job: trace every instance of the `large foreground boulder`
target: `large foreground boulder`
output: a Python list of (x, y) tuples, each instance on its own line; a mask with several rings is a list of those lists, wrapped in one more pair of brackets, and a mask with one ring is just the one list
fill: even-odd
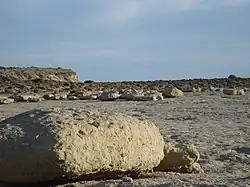
[(97, 110), (66, 108), (53, 108), (51, 109), (36, 109), (11, 117), (0, 122), (0, 182), (21, 183), (38, 182), (42, 182), (54, 180), (68, 180), (76, 178), (79, 179), (87, 175), (109, 172), (136, 172), (138, 173), (150, 170), (157, 166), (164, 157), (164, 141), (157, 127), (152, 123), (146, 120), (140, 120), (136, 118), (112, 112), (101, 110)]
[(200, 166), (197, 162), (199, 160), (200, 156), (200, 155), (197, 149), (191, 144), (184, 144), (170, 143), (166, 143), (164, 147), (164, 158), (159, 165), (154, 169), (157, 171), (170, 172), (191, 173), (199, 173), (203, 172), (203, 171)]

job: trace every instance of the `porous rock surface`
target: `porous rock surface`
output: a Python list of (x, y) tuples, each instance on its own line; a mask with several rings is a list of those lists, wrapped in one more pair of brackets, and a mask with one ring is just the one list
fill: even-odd
[(53, 108), (49, 109), (43, 108), (37, 108), (6, 119), (0, 122), (0, 182), (25, 183), (67, 179), (80, 178), (84, 175), (105, 172), (141, 172), (150, 170), (158, 165), (164, 156), (164, 141), (157, 127), (151, 122), (120, 114), (111, 112), (104, 110), (75, 108)]
[(197, 162), (199, 160), (200, 156), (200, 155), (197, 149), (191, 144), (179, 144), (171, 142), (165, 144), (164, 149), (164, 158), (161, 162), (155, 169), (157, 171), (162, 171), (167, 172), (172, 171), (170, 172), (190, 173), (202, 173), (203, 171), (200, 166)]

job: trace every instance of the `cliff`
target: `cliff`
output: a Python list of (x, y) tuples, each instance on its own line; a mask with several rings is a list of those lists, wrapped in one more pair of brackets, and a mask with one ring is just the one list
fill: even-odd
[(45, 68), (29, 67), (25, 68), (13, 67), (0, 67), (0, 93), (15, 93), (30, 92), (34, 92), (39, 93), (37, 92), (52, 91), (59, 90), (63, 88), (69, 88), (73, 84), (78, 84), (78, 77), (75, 72), (70, 69), (54, 68)]
[(9, 67), (11, 68), (0, 67), (0, 75), (1, 77), (5, 77), (7, 79), (16, 79), (20, 81), (36, 80), (38, 79), (43, 80), (47, 80), (63, 82), (78, 82), (78, 78), (75, 72), (74, 73), (71, 69), (53, 68), (39, 68), (35, 67), (21, 68), (17, 68)]
[(115, 89), (120, 89), (130, 87), (138, 89), (151, 90), (162, 90), (166, 87), (176, 86), (178, 88), (182, 90), (187, 90), (187, 88), (191, 88), (194, 86), (198, 86), (202, 88), (202, 90), (206, 90), (210, 88), (210, 86), (222, 88), (229, 88), (234, 87), (245, 88), (250, 88), (250, 78), (242, 78), (238, 77), (222, 78), (209, 79), (167, 80), (143, 81), (134, 81), (112, 82), (100, 82), (86, 81), (83, 83), (79, 82), (78, 78), (75, 72), (70, 69), (54, 68), (38, 68), (34, 67), (24, 68), (14, 68), (12, 67), (8, 68), (0, 66), (0, 94), (30, 93), (53, 92), (84, 91), (92, 90)]

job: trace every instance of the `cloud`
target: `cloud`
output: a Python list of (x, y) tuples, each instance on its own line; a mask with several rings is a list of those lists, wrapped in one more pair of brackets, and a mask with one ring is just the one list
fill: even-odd
[(99, 16), (100, 16), (100, 21), (106, 24), (113, 24), (122, 23), (126, 21), (129, 21), (141, 18), (146, 15), (152, 13), (172, 13), (189, 11), (196, 10), (202, 10), (218, 8), (225, 7), (229, 7), (242, 6), (250, 3), (250, 0), (173, 0), (122, 0), (118, 1), (112, 0), (108, 0), (108, 6), (105, 7)]
[(28, 47), (22, 50), (14, 56), (10, 55), (6, 55), (2, 58), (5, 64), (10, 64), (13, 62), (19, 62), (19, 64), (26, 64), (43, 65), (44, 62), (53, 64), (56, 66), (67, 66), (72, 65), (72, 63), (76, 64), (81, 63), (85, 63), (90, 61), (94, 61), (96, 59), (100, 59), (111, 58), (117, 52), (111, 48), (103, 48), (97, 44), (93, 44), (80, 42), (73, 42), (67, 41), (63, 42), (51, 43), (48, 47), (46, 44), (35, 47)]
[(232, 7), (243, 6), (247, 4), (250, 4), (250, 0), (105, 0), (105, 3), (97, 0), (84, 0), (86, 1), (77, 0), (72, 3), (71, 1), (59, 0), (52, 1), (46, 0), (14, 0), (10, 1), (7, 1), (1, 5), (0, 10), (5, 11), (5, 7), (10, 8), (17, 13), (17, 18), (24, 16), (28, 18), (32, 12), (33, 15), (41, 11), (45, 11), (52, 6), (59, 7), (66, 4), (70, 5), (68, 7), (73, 4), (76, 5), (76, 4), (84, 10), (87, 6), (89, 10), (93, 10), (90, 16), (92, 24), (95, 25), (101, 24), (105, 25), (114, 24), (122, 24), (126, 22), (134, 21), (154, 14), (155, 13), (160, 14), (184, 12), (196, 10), (202, 10), (218, 8), (225, 7)]

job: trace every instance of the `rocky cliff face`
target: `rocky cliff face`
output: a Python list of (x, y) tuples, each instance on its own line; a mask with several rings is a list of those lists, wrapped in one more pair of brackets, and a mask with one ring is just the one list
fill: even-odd
[(168, 80), (144, 81), (140, 81), (106, 82), (100, 82), (86, 81), (83, 83), (80, 82), (75, 72), (69, 69), (55, 68), (38, 68), (34, 67), (24, 68), (6, 68), (0, 66), (0, 94), (32, 93), (53, 92), (87, 91), (111, 89), (133, 88), (137, 89), (152, 90), (156, 90), (161, 91), (165, 89), (165, 87), (170, 87), (174, 86), (182, 90), (192, 90), (192, 87), (198, 86), (203, 90), (207, 90), (212, 86), (216, 88), (234, 88), (232, 87), (241, 88), (250, 88), (250, 78), (241, 78), (237, 77), (221, 78), (210, 79)]
[(38, 68), (34, 67), (22, 68), (17, 68), (9, 67), (11, 68), (0, 67), (0, 93), (12, 93), (33, 92), (37, 93), (39, 92), (43, 92), (51, 90), (55, 91), (64, 88), (69, 88), (73, 84), (78, 84), (78, 77), (75, 72), (69, 69), (55, 68)]
[(53, 81), (66, 82), (78, 82), (78, 78), (76, 74), (76, 73), (69, 69), (53, 68), (38, 68), (34, 67), (24, 68), (10, 68), (0, 67), (0, 76), (5, 78), (8, 79), (16, 79), (20, 81), (24, 81), (39, 80), (37, 79), (44, 80), (49, 81), (49, 80)]

